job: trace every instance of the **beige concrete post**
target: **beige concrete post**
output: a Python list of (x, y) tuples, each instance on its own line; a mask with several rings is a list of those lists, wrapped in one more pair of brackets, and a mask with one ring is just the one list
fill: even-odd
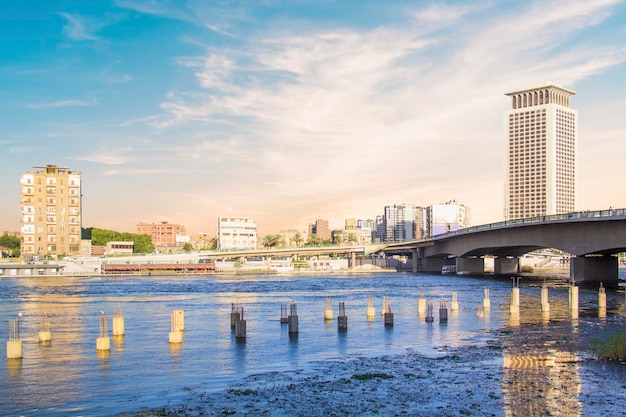
[(543, 285), (541, 291), (541, 300), (542, 312), (548, 312), (549, 314), (550, 309), (549, 296), (548, 291), (548, 287), (545, 285)]
[(373, 304), (373, 299), (372, 295), (368, 295), (368, 300), (367, 309), (366, 313), (368, 322), (369, 321), (373, 321), (375, 317), (375, 308)]
[(23, 357), (23, 344), (21, 340), (8, 340), (6, 346), (7, 354), (7, 358), (10, 359), (19, 359)]
[(491, 305), (490, 302), (490, 289), (486, 288), (487, 289), (484, 289), (483, 309), (484, 310), (490, 310)]
[(43, 322), (41, 326), (41, 330), (38, 333), (38, 341), (41, 343), (49, 343), (51, 340), (51, 333), (49, 328), (49, 324), (47, 321)]
[(333, 318), (332, 304), (332, 300), (331, 297), (326, 297), (326, 307), (324, 311), (324, 320), (332, 320)]
[(570, 307), (571, 317), (574, 318), (578, 318), (579, 296), (579, 289), (576, 285), (571, 285), (570, 288), (569, 296), (570, 300)]
[(517, 287), (513, 287), (515, 288), (512, 288), (511, 298), (510, 309), (510, 313), (515, 314), (519, 314), (520, 310), (519, 301), (519, 288)]
[(458, 312), (459, 308), (458, 297), (456, 290), (455, 292), (452, 292), (451, 311), (453, 313), (454, 313)]
[(419, 296), (418, 301), (418, 317), (423, 318), (426, 314), (426, 308), (427, 310), (425, 297), (423, 293), (422, 292)]

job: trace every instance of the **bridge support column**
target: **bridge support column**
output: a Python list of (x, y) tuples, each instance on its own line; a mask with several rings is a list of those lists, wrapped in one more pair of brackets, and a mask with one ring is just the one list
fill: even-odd
[(577, 283), (595, 283), (602, 282), (606, 285), (616, 285), (618, 280), (618, 259), (614, 256), (591, 256), (587, 257), (572, 257), (570, 260), (570, 281)]
[(428, 272), (441, 273), (442, 268), (445, 264), (445, 259), (443, 258), (423, 258), (422, 262), (423, 266), (423, 270), (424, 272)]
[(462, 272), (465, 273), (469, 273), (475, 275), (484, 274), (484, 258), (456, 258), (456, 264), (457, 274)]
[(417, 273), (418, 271), (418, 249), (416, 248), (414, 249), (413, 249), (411, 254), (412, 268), (412, 273)]
[(494, 275), (515, 274), (520, 274), (519, 262), (519, 258), (498, 258), (494, 259)]

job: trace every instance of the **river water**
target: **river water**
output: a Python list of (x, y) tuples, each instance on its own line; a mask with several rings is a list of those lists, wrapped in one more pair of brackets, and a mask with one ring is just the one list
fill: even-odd
[[(437, 347), (476, 344), (492, 330), (508, 325), (511, 281), (484, 277), (464, 277), (401, 273), (374, 273), (361, 275), (278, 275), (142, 277), (100, 277), (82, 278), (62, 277), (0, 278), (0, 334), (8, 336), (8, 319), (22, 314), (19, 325), (23, 348), (22, 360), (8, 359), (0, 369), (0, 415), (49, 416), (111, 415), (182, 400), (189, 390), (219, 390), (247, 375), (263, 372), (305, 369), (314, 361), (360, 356), (372, 356), (405, 352), (409, 349), (424, 355), (437, 355)], [(458, 292), (459, 313), (449, 313), (448, 324), (440, 325), (435, 312), (435, 323), (428, 324), (417, 316), (417, 299), (422, 292), (438, 308), (440, 299), (446, 299), (449, 308), (452, 291)], [(101, 310), (111, 316), (118, 305), (122, 309), (126, 331), (123, 337), (111, 337), (111, 351), (103, 354), (96, 350)], [(521, 323), (541, 321), (540, 284), (521, 281)], [(553, 280), (550, 284), (551, 320), (568, 320), (568, 292), (565, 284)], [(237, 342), (229, 326), (232, 302), (243, 304), (247, 323), (247, 337), (244, 343)], [(297, 304), (300, 325), (297, 337), (289, 337), (287, 325), (280, 323), (280, 304), (293, 301)], [(324, 321), (325, 297), (331, 297), (335, 317), (339, 301), (344, 301), (348, 320), (348, 332), (338, 333), (336, 320)], [(170, 318), (173, 309), (184, 309), (185, 319), (184, 342), (178, 345), (169, 344)], [(580, 318), (597, 316), (597, 291), (580, 288)], [(607, 315), (619, 314), (624, 294), (607, 290)], [(383, 296), (388, 296), (394, 317), (394, 327), (385, 329), (381, 315)], [(41, 323), (48, 320), (53, 340), (49, 345), (39, 345), (37, 336)], [(477, 317), (476, 309), (482, 302), (485, 287), (490, 289), (491, 311), (483, 317)], [(373, 295), (376, 314), (374, 321), (366, 320), (367, 295)], [(1, 343), (0, 352), (6, 359), (6, 343)]]

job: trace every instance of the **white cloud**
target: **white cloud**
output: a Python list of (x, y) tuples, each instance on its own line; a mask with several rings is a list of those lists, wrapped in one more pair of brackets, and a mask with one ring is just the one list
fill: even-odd
[(66, 107), (77, 107), (91, 106), (99, 104), (95, 96), (91, 101), (79, 100), (75, 99), (65, 100), (60, 100), (51, 102), (43, 103), (34, 103), (26, 104), (25, 107), (31, 109), (50, 109)]
[(83, 20), (80, 16), (68, 13), (61, 13), (61, 16), (66, 19), (66, 23), (63, 29), (66, 36), (70, 39), (76, 41), (90, 41), (98, 39), (94, 34), (90, 28), (87, 28)]

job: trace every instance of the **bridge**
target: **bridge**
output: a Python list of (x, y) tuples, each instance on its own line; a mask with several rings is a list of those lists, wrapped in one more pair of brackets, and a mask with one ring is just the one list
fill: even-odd
[(605, 210), (577, 212), (513, 220), (467, 228), (426, 239), (389, 244), (383, 250), (386, 255), (405, 255), (412, 258), (412, 272), (440, 272), (444, 265), (456, 264), (457, 270), (473, 274), (484, 273), (484, 257), (494, 257), (494, 274), (515, 274), (520, 272), (519, 259), (522, 255), (538, 249), (549, 248), (560, 250), (571, 255), (570, 268), (570, 279), (575, 282), (595, 282), (616, 283), (618, 279), (618, 259), (615, 255), (626, 251), (626, 209), (609, 209)]

